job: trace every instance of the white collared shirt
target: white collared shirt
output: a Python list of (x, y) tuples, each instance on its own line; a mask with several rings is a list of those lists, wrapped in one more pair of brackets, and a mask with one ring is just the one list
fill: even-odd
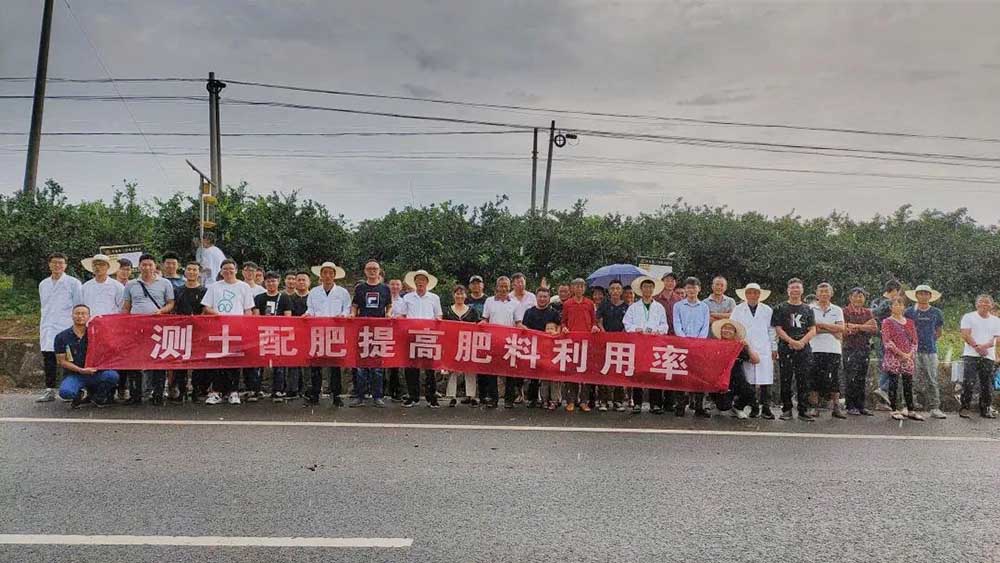
[(89, 280), (82, 285), (82, 303), (88, 306), (92, 317), (109, 314), (116, 314), (121, 312), (124, 294), (124, 285), (109, 276), (102, 284), (95, 279)]
[[(842, 342), (838, 335), (830, 333), (817, 333), (815, 337), (810, 341), (812, 352), (838, 354), (842, 354)], [(826, 310), (822, 309), (818, 302), (811, 305), (816, 323), (831, 324), (844, 324), (844, 316), (842, 308), (837, 305), (830, 303)]]
[(415, 290), (406, 294), (402, 299), (403, 309), (401, 313), (410, 319), (435, 319), (443, 317), (443, 311), (441, 306), (440, 299), (437, 295), (428, 291), (422, 296), (418, 295)]
[(352, 299), (348, 291), (342, 287), (336, 284), (328, 293), (324, 288), (322, 284), (311, 289), (307, 297), (307, 315), (318, 317), (345, 317), (350, 316), (351, 310)]
[[(508, 294), (507, 300), (499, 300), (494, 296), (488, 297), (484, 305), (484, 309), (482, 317), (490, 323), (503, 326), (515, 326), (517, 318), (517, 313), (521, 310), (522, 304)], [(521, 317), (523, 320), (523, 312)]]

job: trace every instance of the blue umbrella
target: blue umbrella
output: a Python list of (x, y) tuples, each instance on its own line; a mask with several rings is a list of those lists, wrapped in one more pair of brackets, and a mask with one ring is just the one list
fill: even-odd
[(649, 276), (648, 272), (632, 264), (614, 264), (602, 267), (595, 271), (587, 277), (588, 285), (607, 288), (610, 282), (617, 280), (627, 287), (634, 279), (643, 276)]

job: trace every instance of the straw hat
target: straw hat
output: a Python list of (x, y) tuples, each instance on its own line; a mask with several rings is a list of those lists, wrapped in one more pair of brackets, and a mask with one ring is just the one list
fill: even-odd
[(744, 340), (746, 337), (746, 329), (742, 323), (730, 318), (725, 318), (714, 321), (711, 326), (712, 335), (717, 339), (721, 339), (721, 329), (727, 325), (732, 325), (736, 330), (738, 340)]
[(408, 272), (404, 277), (404, 283), (408, 286), (415, 289), (416, 288), (415, 277), (419, 275), (426, 277), (428, 281), (427, 288), (428, 291), (432, 290), (438, 284), (438, 279), (423, 269)]
[(84, 269), (90, 273), (94, 272), (93, 266), (94, 262), (103, 262), (109, 265), (108, 274), (110, 276), (115, 274), (119, 268), (119, 262), (111, 259), (110, 257), (104, 254), (96, 254), (92, 257), (83, 259), (81, 263)]
[(765, 302), (771, 294), (771, 291), (762, 289), (760, 285), (756, 283), (749, 283), (743, 288), (736, 289), (735, 292), (742, 301), (746, 301), (745, 294), (747, 290), (756, 290), (760, 292), (759, 302)]
[(654, 296), (660, 294), (663, 290), (665, 285), (661, 280), (656, 280), (649, 276), (641, 276), (634, 279), (630, 284), (634, 292), (637, 296), (641, 295), (641, 287), (642, 283), (648, 281), (654, 283), (653, 294)]
[(345, 277), (346, 273), (344, 269), (338, 266), (334, 262), (326, 261), (320, 265), (312, 267), (311, 270), (315, 276), (320, 277), (322, 270), (326, 268), (330, 268), (334, 269), (335, 273), (335, 279), (341, 279)]
[(934, 302), (940, 299), (942, 295), (939, 291), (932, 289), (928, 284), (920, 284), (915, 289), (906, 291), (905, 294), (910, 301), (917, 302), (917, 293), (926, 291), (931, 294), (929, 302)]

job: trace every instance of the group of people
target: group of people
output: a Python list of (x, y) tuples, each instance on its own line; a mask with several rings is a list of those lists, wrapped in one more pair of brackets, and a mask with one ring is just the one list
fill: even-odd
[[(654, 414), (710, 416), (711, 405), (738, 418), (793, 419), (812, 421), (829, 401), (834, 419), (875, 415), (868, 407), (868, 373), (872, 350), (878, 361), (879, 382), (873, 398), (888, 408), (893, 419), (925, 420), (914, 403), (914, 378), (924, 385), (929, 417), (941, 419), (937, 348), (944, 321), (942, 311), (933, 305), (942, 295), (925, 284), (905, 292), (897, 280), (887, 282), (881, 295), (869, 303), (869, 294), (860, 286), (850, 290), (845, 308), (833, 303), (834, 289), (828, 282), (817, 285), (813, 302), (804, 301), (804, 283), (795, 277), (786, 284), (787, 301), (772, 307), (765, 303), (772, 292), (752, 282), (735, 291), (741, 303), (727, 295), (728, 281), (720, 275), (712, 280), (710, 294), (703, 299), (700, 280), (668, 273), (658, 280), (647, 276), (588, 289), (581, 277), (565, 284), (528, 291), (525, 275), (499, 276), (489, 297), (481, 275), (453, 287), (448, 307), (434, 291), (439, 279), (423, 269), (386, 281), (380, 264), (373, 259), (363, 264), (363, 278), (350, 291), (338, 283), (347, 273), (331, 261), (306, 271), (266, 272), (250, 261), (239, 266), (225, 257), (210, 234), (203, 239), (198, 260), (182, 265), (177, 255), (169, 252), (159, 260), (147, 253), (138, 258), (138, 277), (131, 278), (132, 262), (99, 254), (81, 261), (93, 277), (84, 284), (66, 273), (68, 258), (58, 252), (49, 257), (50, 276), (39, 284), (41, 307), (40, 344), (43, 356), (46, 389), (37, 401), (68, 400), (74, 405), (142, 404), (145, 395), (154, 406), (187, 398), (211, 404), (264, 400), (261, 369), (111, 371), (86, 368), (87, 324), (94, 316), (113, 314), (239, 315), (414, 318), (515, 326), (546, 332), (627, 332), (742, 341), (743, 349), (731, 372), (729, 392), (711, 395), (505, 377), (503, 407), (521, 404), (548, 409), (642, 412), (644, 402)], [(450, 405), (500, 407), (498, 376), (484, 374), (440, 373), (416, 369), (354, 368), (351, 406), (385, 406), (386, 396), (412, 408), (423, 397), (430, 408), (439, 407), (438, 375), (448, 377), (443, 397)], [(960, 416), (970, 418), (974, 390), (979, 390), (978, 413), (994, 419), (993, 384), (1000, 319), (992, 314), (993, 298), (983, 294), (976, 299), (976, 310), (961, 317), (964, 371)], [(341, 367), (273, 368), (270, 397), (275, 403), (302, 399), (307, 406), (318, 404), (323, 393), (323, 370), (329, 370), (328, 391), (334, 406), (342, 406)], [(778, 364), (780, 413), (772, 412), (770, 391)], [(842, 368), (846, 385), (846, 401), (840, 402)], [(57, 367), (65, 373), (57, 391)], [(464, 382), (464, 397), (458, 398), (459, 384)]]

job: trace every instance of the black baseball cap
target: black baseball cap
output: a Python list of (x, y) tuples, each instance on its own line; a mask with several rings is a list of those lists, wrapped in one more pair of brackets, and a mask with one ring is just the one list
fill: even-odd
[(120, 258), (118, 261), (119, 266), (122, 267), (129, 267), (129, 268), (133, 267), (133, 265), (131, 261), (127, 258)]

